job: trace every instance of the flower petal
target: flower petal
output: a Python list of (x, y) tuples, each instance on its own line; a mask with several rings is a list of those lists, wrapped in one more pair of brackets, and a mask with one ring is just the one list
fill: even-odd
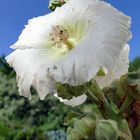
[(57, 96), (57, 94), (53, 95), (58, 98), (60, 101), (61, 102), (62, 102), (67, 105), (74, 107), (84, 103), (86, 101), (87, 97), (84, 93), (83, 95), (76, 97), (74, 97), (70, 100), (65, 100), (60, 97)]
[(19, 49), (36, 48), (49, 48), (51, 44), (49, 42), (49, 32), (51, 29), (53, 24), (56, 23), (56, 19), (54, 19), (53, 13), (51, 13), (44, 16), (42, 16), (35, 18), (34, 18), (28, 21), (28, 25), (25, 26), (25, 29), (24, 29), (19, 37), (17, 42), (10, 47), (14, 49)]
[(69, 105), (73, 107), (77, 106), (82, 104), (86, 101), (87, 97), (84, 93), (83, 95), (77, 97), (73, 97), (73, 99), (66, 101), (64, 101), (64, 104)]
[(130, 49), (128, 44), (124, 46), (124, 48), (120, 54), (120, 55), (116, 64), (116, 66), (114, 70), (113, 68), (110, 72), (109, 70), (105, 76), (96, 76), (95, 79), (100, 86), (101, 87), (109, 86), (114, 79), (116, 79), (121, 78), (119, 77), (127, 73), (128, 71), (129, 64), (129, 60), (128, 55), (129, 57), (129, 51)]
[[(15, 51), (7, 57), (6, 58), (7, 62), (13, 67), (17, 74), (17, 79), (19, 90), (20, 95), (22, 95), (26, 97), (31, 98), (30, 90), (30, 86), (32, 85), (36, 86), (36, 88), (41, 99), (42, 99), (50, 92), (52, 92), (53, 80), (46, 74), (47, 70), (48, 67), (61, 58), (61, 48), (59, 51), (53, 50), (55, 49), (50, 50), (44, 49), (46, 50), (32, 49), (26, 49), (24, 50), (17, 50)], [(45, 74), (44, 76), (44, 71), (41, 72), (39, 71), (44, 64), (46, 69)], [(43, 78), (41, 79), (45, 78), (46, 82), (45, 83), (41, 82), (40, 78)], [(40, 74), (40, 77), (37, 74), (38, 70)], [(45, 88), (49, 90), (43, 90)], [(52, 84), (52, 85), (50, 84), (51, 82)], [(40, 89), (40, 87), (42, 88), (42, 89)], [(42, 87), (44, 86), (44, 88), (43, 88)], [(37, 78), (39, 79), (36, 79)], [(37, 81), (39, 82), (36, 82)], [(41, 85), (42, 83), (42, 86)]]

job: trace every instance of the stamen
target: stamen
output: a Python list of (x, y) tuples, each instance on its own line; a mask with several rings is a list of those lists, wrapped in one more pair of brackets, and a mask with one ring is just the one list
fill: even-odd
[(62, 26), (53, 26), (52, 28), (52, 32), (50, 34), (50, 40), (59, 48), (63, 46), (61, 45), (65, 45), (70, 51), (73, 47), (73, 43), (69, 40), (69, 35), (67, 30)]

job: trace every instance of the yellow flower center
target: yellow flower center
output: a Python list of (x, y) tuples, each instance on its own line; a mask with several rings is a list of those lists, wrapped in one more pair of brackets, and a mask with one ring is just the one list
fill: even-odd
[(53, 25), (52, 30), (50, 34), (50, 40), (59, 48), (61, 48), (63, 44), (64, 45), (65, 45), (69, 51), (70, 50), (73, 49), (74, 45), (69, 39), (69, 35), (67, 30), (62, 26), (54, 26)]

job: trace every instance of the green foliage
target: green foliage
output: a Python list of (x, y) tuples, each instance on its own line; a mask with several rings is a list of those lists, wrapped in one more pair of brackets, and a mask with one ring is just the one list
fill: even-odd
[(129, 70), (130, 72), (134, 71), (138, 71), (136, 70), (140, 69), (140, 57), (135, 58), (132, 62), (130, 62)]
[(27, 130), (20, 130), (16, 131), (19, 132), (13, 135), (13, 140), (50, 140), (47, 138), (48, 137), (44, 135), (43, 132), (38, 129), (33, 128), (31, 129), (28, 128)]
[(32, 129), (30, 128), (26, 128), (22, 129), (21, 127), (10, 126), (10, 125), (6, 123), (8, 122), (1, 122), (0, 120), (0, 140), (49, 140), (45, 134), (41, 131), (40, 130), (40, 129), (32, 127)]
[(5, 122), (1, 122), (0, 120), (0, 140), (9, 140), (13, 138), (13, 136), (12, 138), (13, 132), (11, 128), (9, 128), (9, 127)]
[(121, 99), (121, 97), (126, 96), (128, 95), (132, 97), (136, 100), (140, 100), (140, 70), (132, 72), (131, 72), (125, 75), (121, 76), (122, 77), (118, 80), (114, 81), (114, 82), (109, 89), (111, 91), (113, 92), (111, 93), (116, 93), (113, 96), (114, 99), (113, 100), (117, 103), (115, 104), (119, 104), (116, 102), (120, 100), (118, 99)]
[(3, 57), (0, 57), (0, 72), (1, 72), (6, 75), (9, 76), (13, 76), (15, 73), (13, 70), (6, 61), (5, 58), (5, 56), (1, 56)]

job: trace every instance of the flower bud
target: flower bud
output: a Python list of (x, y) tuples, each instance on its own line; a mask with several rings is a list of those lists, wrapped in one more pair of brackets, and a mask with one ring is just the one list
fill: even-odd
[(50, 8), (53, 12), (56, 8), (56, 7), (60, 7), (68, 1), (69, 0), (50, 0), (49, 6), (49, 10)]
[(77, 119), (75, 122), (75, 123), (73, 127), (69, 127), (67, 133), (67, 140), (88, 140), (94, 137), (94, 132), (96, 124), (96, 121), (92, 118), (88, 117), (90, 116), (87, 116), (83, 117), (81, 119)]
[(118, 131), (119, 133), (117, 122), (113, 120), (100, 120), (97, 124), (95, 131), (95, 136), (97, 140), (117, 140), (118, 138)]

